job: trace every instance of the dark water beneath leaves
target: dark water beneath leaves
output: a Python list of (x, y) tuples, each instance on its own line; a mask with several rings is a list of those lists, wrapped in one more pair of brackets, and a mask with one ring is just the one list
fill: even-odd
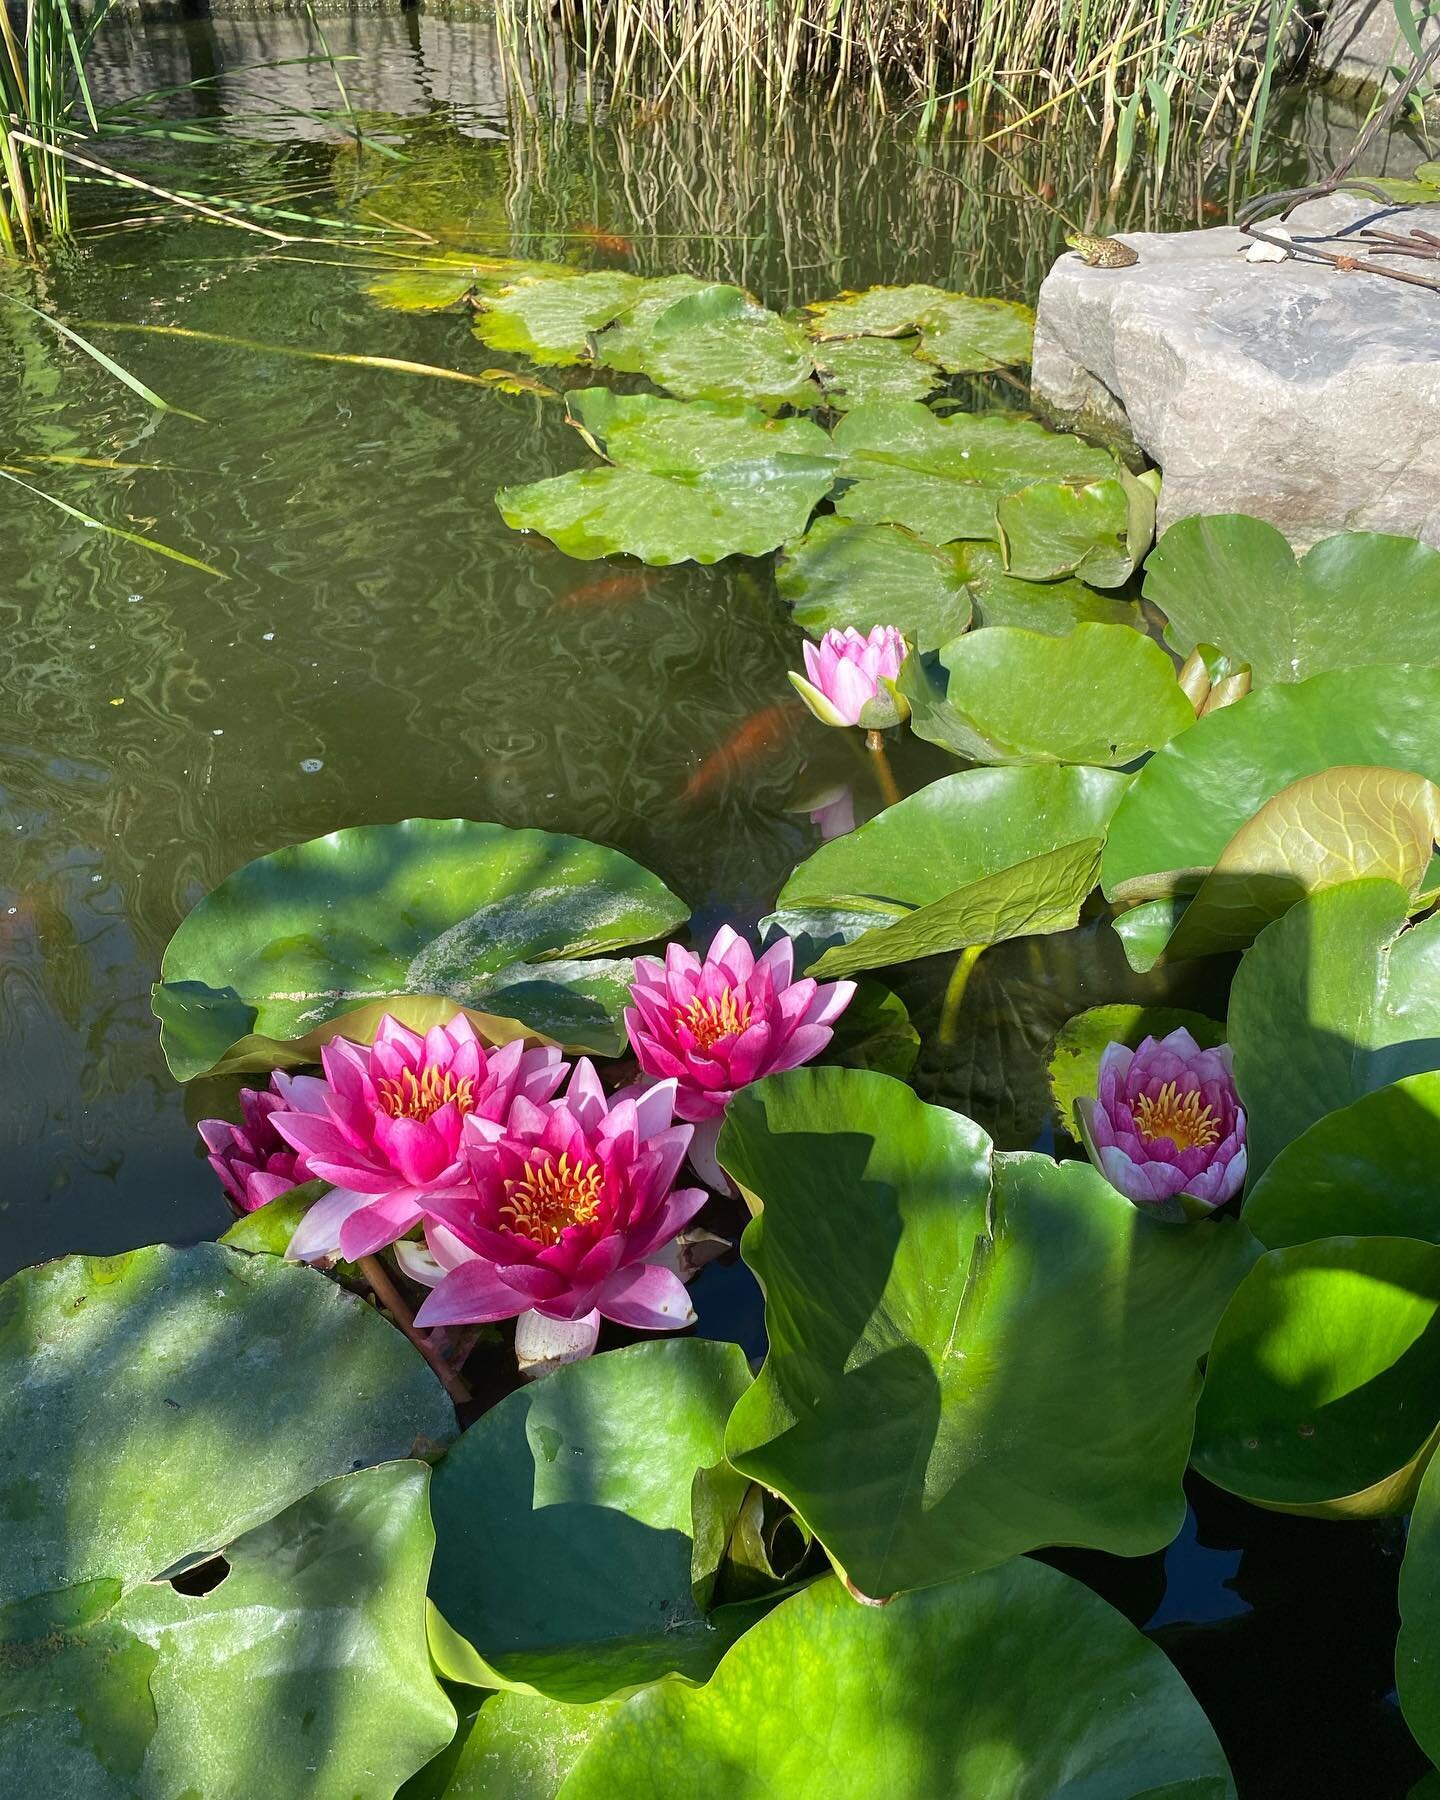
[[(754, 922), (819, 835), (809, 812), (845, 787), (862, 819), (882, 804), (855, 734), (826, 733), (794, 701), (784, 675), (800, 646), (763, 563), (659, 571), (575, 562), (502, 526), (493, 491), (585, 462), (585, 449), (546, 403), (444, 381), (157, 336), (87, 333), (194, 420), (155, 412), (19, 308), (0, 305), (0, 458), (26, 481), (112, 525), (159, 539), (222, 570), (218, 580), (89, 528), (8, 483), (0, 494), (7, 578), (0, 593), (0, 1135), (0, 1274), (45, 1257), (216, 1235), (229, 1218), (193, 1140), (208, 1097), (179, 1092), (164, 1068), (147, 996), (169, 933), (202, 894), (249, 857), (347, 824), (452, 814), (575, 833), (620, 847), (691, 902), (702, 942), (720, 921)], [(587, 123), (507, 122), (486, 32), (408, 17), (326, 27), (353, 106), (405, 161), (348, 142), (331, 71), (310, 64), (247, 75), (240, 64), (313, 51), (302, 24), (113, 27), (102, 86), (110, 97), (220, 75), (169, 110), (201, 119), (217, 143), (125, 145), (126, 165), (169, 184), (198, 167), (225, 193), (353, 221), (400, 220), (456, 247), (660, 273), (682, 268), (742, 282), (779, 307), (877, 281), (924, 281), (1031, 301), (1064, 229), (1037, 193), (1084, 222), (1108, 174), (1093, 131), (1030, 127), (983, 154), (963, 130), (921, 152), (909, 121), (803, 109), (776, 127), (659, 111), (614, 129)], [(1180, 1541), (1162, 1558), (1058, 1557), (1156, 1635), (1186, 1675), (1226, 1743), (1246, 1798), (1402, 1796), (1424, 1768), (1390, 1694), (1400, 1527), (1317, 1525), (1265, 1516), (1203, 1489)], [(152, 324), (478, 372), (503, 360), (471, 339), (463, 316), (386, 313), (368, 299), (354, 253), (323, 242), (281, 253), (256, 236), (152, 215), (148, 200), (81, 194), (90, 232), (36, 275), (0, 276), (0, 287), (69, 320)], [(1106, 927), (992, 951), (976, 970), (956, 1044), (926, 1041), (920, 1084), (1018, 1148), (1045, 1134), (1044, 1050), (1060, 1023), (1087, 1004), (1163, 991), (1130, 975)], [(1208, 224), (1240, 189), (1228, 148), (1216, 142), (1160, 183), (1142, 166), (1118, 206), (1121, 225)], [(1285, 188), (1334, 162), (1350, 121), (1311, 96), (1277, 120), (1257, 179)], [(758, 1292), (733, 1259), (696, 1284), (702, 1329), (762, 1347)], [(934, 1023), (947, 970), (918, 968), (901, 983), (918, 1024)], [(896, 761), (902, 786), (949, 768), (913, 744)], [(1417, 159), (1403, 138), (1384, 152), (1401, 173)], [(1219, 1008), (1224, 996), (1175, 989), (1167, 997)]]

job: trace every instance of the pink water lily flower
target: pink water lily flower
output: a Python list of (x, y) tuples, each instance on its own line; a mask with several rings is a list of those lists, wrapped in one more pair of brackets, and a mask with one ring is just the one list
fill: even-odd
[(335, 1184), (306, 1214), (286, 1253), (292, 1261), (339, 1255), (353, 1261), (394, 1242), (417, 1223), (433, 1197), (467, 1192), (470, 1179), (461, 1155), (462, 1128), (468, 1118), (498, 1120), (519, 1096), (534, 1105), (549, 1099), (564, 1078), (566, 1065), (555, 1047), (528, 1049), (519, 1039), (499, 1049), (486, 1049), (462, 1012), (421, 1036), (386, 1014), (370, 1047), (337, 1037), (322, 1049), (323, 1078), (297, 1076), (288, 1084), (289, 1109), (271, 1113), (273, 1128), (302, 1154), (309, 1176)]
[[(653, 1331), (681, 1329), (695, 1319), (683, 1282), (660, 1256), (706, 1202), (704, 1190), (674, 1188), (691, 1138), (689, 1127), (673, 1125), (674, 1082), (607, 1099), (591, 1062), (579, 1061), (564, 1096), (541, 1106), (518, 1096), (503, 1122), (473, 1114), (465, 1123), (463, 1147), (471, 1188), (427, 1201), (427, 1243), (443, 1274), (415, 1318), (422, 1327), (519, 1318), (532, 1356), (551, 1338), (572, 1357), (593, 1351), (602, 1317), (635, 1329)], [(418, 1270), (412, 1255), (403, 1266)]]
[(299, 1152), (274, 1129), (273, 1114), (293, 1104), (288, 1097), (291, 1078), (277, 1071), (268, 1090), (241, 1089), (239, 1097), (244, 1121), (239, 1126), (218, 1118), (199, 1121), (197, 1130), (209, 1153), (208, 1160), (235, 1212), (245, 1215), (309, 1179)]
[(793, 979), (793, 942), (783, 936), (757, 959), (746, 941), (729, 927), (720, 928), (704, 959), (676, 944), (668, 945), (664, 961), (638, 956), (624, 1023), (643, 1072), (677, 1082), (676, 1111), (680, 1117), (697, 1122), (718, 1119), (735, 1090), (765, 1075), (797, 1067), (819, 1054), (831, 1040), (834, 1023), (852, 999), (856, 984), (846, 980), (823, 986), (811, 978)]
[(1090, 1157), (1117, 1189), (1142, 1208), (1173, 1220), (1201, 1215), (1224, 1204), (1242, 1188), (1247, 1168), (1246, 1118), (1235, 1087), (1230, 1046), (1203, 1050), (1183, 1026), (1160, 1039), (1148, 1036), (1135, 1051), (1112, 1042), (1101, 1057), (1096, 1098), (1076, 1100), (1077, 1120)]
[(891, 625), (876, 625), (866, 637), (852, 627), (826, 632), (818, 646), (806, 641), (803, 647), (806, 676), (791, 671), (789, 678), (813, 714), (824, 723), (836, 726), (860, 726), (870, 729), (883, 729), (902, 722), (910, 713), (909, 702), (883, 684), (897, 679), (908, 648), (899, 629)]

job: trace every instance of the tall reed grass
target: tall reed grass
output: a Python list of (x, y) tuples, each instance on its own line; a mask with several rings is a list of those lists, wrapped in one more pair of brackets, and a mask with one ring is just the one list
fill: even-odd
[(1303, 49), (1307, 31), (1303, 0), (495, 0), (507, 77), (526, 108), (580, 79), (614, 105), (653, 110), (682, 99), (775, 115), (798, 89), (821, 90), (838, 110), (865, 99), (881, 109), (908, 108), (921, 136), (947, 131), (977, 98), (1001, 97), (1021, 122), (1079, 105), (1101, 122), (1117, 175), (1123, 174), (1143, 123), (1163, 160), (1178, 125), (1193, 122), (1208, 128), (1229, 112), (1256, 142), (1274, 77)]

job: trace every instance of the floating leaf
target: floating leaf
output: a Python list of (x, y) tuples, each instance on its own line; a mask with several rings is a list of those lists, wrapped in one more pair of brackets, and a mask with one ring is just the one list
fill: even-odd
[(777, 570), (777, 591), (792, 605), (796, 622), (817, 639), (829, 630), (853, 627), (867, 634), (875, 625), (894, 624), (914, 648), (929, 649), (950, 641), (968, 629), (971, 617), (970, 597), (955, 547), (936, 549), (896, 525), (856, 526), (829, 514), (816, 519), (807, 533), (785, 547)]
[(925, 353), (950, 373), (981, 372), (997, 367), (1019, 366), (1030, 362), (1034, 324), (1034, 312), (1017, 302), (972, 297), (921, 284), (901, 287), (877, 286), (860, 293), (848, 293), (835, 300), (808, 304), (811, 334), (822, 341), (871, 336), (887, 338), (919, 331)]
[(314, 1181), (299, 1185), (279, 1195), (255, 1210), (245, 1214), (222, 1235), (219, 1241), (234, 1249), (256, 1254), (284, 1255), (304, 1215), (325, 1190), (325, 1183)]
[(1145, 594), (1167, 615), (1167, 636), (1182, 655), (1201, 643), (1210, 643), (1251, 666), (1254, 682), (1295, 682), (1325, 671), (1396, 662), (1440, 664), (1440, 551), (1410, 538), (1367, 532), (1345, 532), (1322, 540), (1297, 560), (1286, 539), (1273, 525), (1242, 514), (1182, 519), (1168, 529), (1146, 565)]
[(1124, 765), (1195, 724), (1194, 708), (1178, 685), (1170, 659), (1156, 643), (1125, 625), (1083, 624), (1063, 638), (1009, 627), (994, 627), (966, 635), (944, 646), (933, 661), (911, 656), (902, 667), (898, 686), (911, 702), (914, 732), (969, 761), (991, 763), (1061, 762), (1113, 766)]
[(836, 512), (858, 524), (900, 524), (934, 545), (962, 538), (994, 538), (996, 504), (1003, 494), (1050, 476), (1094, 481), (1114, 476), (1118, 466), (1110, 455), (1068, 435), (1051, 432), (1032, 421), (995, 414), (957, 414), (943, 420), (919, 402), (885, 401), (856, 407), (843, 418), (833, 434), (834, 448), (844, 456), (840, 471), (852, 484), (837, 497)]
[[(447, 1672), (491, 1686), (513, 1685), (570, 1701), (590, 1700), (635, 1687), (677, 1669), (704, 1680), (729, 1640), (720, 1622), (709, 1625), (692, 1591), (715, 1571), (696, 1567), (691, 1496), (697, 1473), (722, 1461), (725, 1420), (751, 1378), (737, 1345), (677, 1338), (648, 1342), (561, 1368), (542, 1382), (511, 1394), (472, 1426), (437, 1471), (431, 1500), (438, 1540), (430, 1593), (449, 1626), (473, 1646), (468, 1677), (463, 1663)], [(731, 1503), (737, 1512), (744, 1485), (732, 1479)]]
[(367, 283), (364, 291), (386, 309), (407, 312), (427, 312), (444, 310), (461, 302), (475, 286), (475, 276), (467, 269), (431, 269), (422, 267), (386, 273)]
[(389, 1793), (446, 1745), (455, 1728), (455, 1713), (431, 1674), (423, 1621), (423, 1599), (433, 1537), (426, 1505), (427, 1466), (417, 1462), (395, 1462), (334, 1479), (226, 1547), (228, 1571), (212, 1590), (195, 1596), (157, 1580), (121, 1598), (117, 1582), (96, 1582), (0, 1610), (0, 1657), (6, 1668), (6, 1703), (0, 1718), (0, 1785), (11, 1794), (42, 1792), (56, 1800), (128, 1800), (132, 1796), (251, 1794), (261, 1769), (269, 1792), (346, 1800), (359, 1793)]
[(1162, 1037), (1179, 1028), (1185, 1028), (1203, 1049), (1224, 1043), (1224, 1027), (1217, 1021), (1189, 1010), (1124, 1003), (1093, 1007), (1071, 1018), (1057, 1035), (1048, 1070), (1056, 1117), (1063, 1128), (1071, 1131), (1076, 1098), (1093, 1098), (1098, 1090), (1099, 1066), (1105, 1050), (1114, 1042), (1135, 1050), (1146, 1037)]
[(1097, 847), (1128, 779), (1107, 770), (1040, 767), (966, 771), (933, 784), (888, 809), (855, 831), (823, 846), (797, 868), (779, 895), (776, 917), (784, 929), (830, 946), (810, 966), (811, 973), (845, 973), (1013, 936), (1068, 929), (1093, 884)]
[(1273, 1251), (1262, 1257), (1239, 1287), (1214, 1336), (1197, 1418), (1193, 1463), (1210, 1482), (1260, 1505), (1333, 1517), (1359, 1517), (1407, 1510), (1429, 1454), (1440, 1407), (1440, 1246), (1404, 1238), (1340, 1236)]
[(1424, 777), (1385, 768), (1338, 767), (1299, 780), (1272, 798), (1236, 834), (1198, 890), (1175, 929), (1166, 952), (1178, 958), (1244, 949), (1263, 927), (1306, 893), (1369, 875), (1392, 880), (1415, 895), (1429, 865), (1440, 826), (1440, 789)]
[[(319, 1043), (338, 1029), (372, 1033), (380, 1013), (402, 996), (440, 996), (447, 1002), (427, 1024), (461, 1006), (486, 1012), (486, 994), (504, 986), (522, 963), (555, 965), (663, 936), (685, 920), (688, 911), (657, 878), (618, 852), (576, 838), (461, 820), (419, 820), (350, 828), (261, 857), (230, 876), (188, 915), (167, 947), (154, 1003), (171, 1072), (181, 1081), (217, 1069), (246, 1070), (314, 1060)], [(603, 965), (579, 974), (581, 995), (591, 1003), (612, 973)], [(536, 1007), (523, 1023), (546, 1033), (545, 1011)]]
[(917, 1057), (920, 1039), (901, 998), (877, 981), (862, 979), (843, 1014), (834, 1025), (832, 1039), (824, 1054), (826, 1063), (844, 1067), (876, 1070), (903, 1080), (910, 1075)]
[(1132, 1556), (1167, 1544), (1184, 1517), (1181, 1487), (1198, 1384), (1196, 1362), (1254, 1249), (1246, 1231), (1228, 1224), (1181, 1232), (1146, 1218), (1088, 1165), (1027, 1154), (992, 1156), (989, 1139), (970, 1120), (920, 1102), (905, 1084), (868, 1072), (809, 1067), (753, 1083), (731, 1100), (717, 1154), (757, 1210), (741, 1248), (765, 1293), (769, 1354), (758, 1380), (737, 1402), (726, 1436), (730, 1463), (785, 1498), (862, 1593), (879, 1598), (988, 1567), (1043, 1544), (1082, 1544)]
[(1150, 758), (1115, 814), (1105, 853), (1102, 884), (1108, 897), (1135, 900), (1196, 888), (1236, 833), (1269, 799), (1301, 778), (1342, 764), (1410, 770), (1440, 784), (1440, 670), (1387, 666), (1320, 675), (1299, 683), (1272, 685), (1202, 719)]
[(488, 369), (480, 372), (479, 379), (494, 390), (505, 394), (529, 396), (542, 399), (559, 399), (559, 391), (529, 375), (504, 369)]
[(976, 623), (986, 627), (1008, 625), (1061, 637), (1082, 623), (1125, 624), (1139, 631), (1144, 623), (1138, 604), (1099, 592), (1073, 577), (1044, 582), (1025, 581), (1006, 572), (997, 546), (969, 540), (949, 547), (965, 577), (976, 612)]
[[(203, 1243), (182, 1251), (158, 1246), (108, 1258), (70, 1257), (18, 1274), (0, 1288), (0, 1543), (0, 1603), (99, 1578), (133, 1586), (198, 1553), (214, 1551), (341, 1470), (442, 1445), (454, 1434), (454, 1411), (432, 1373), (402, 1335), (363, 1303), (311, 1269)], [(316, 1381), (320, 1369), (344, 1369), (341, 1383)]]
[(754, 309), (739, 316), (689, 326), (670, 335), (658, 335), (644, 358), (644, 373), (660, 386), (684, 398), (751, 401), (771, 409), (787, 404), (802, 407), (816, 405), (821, 397), (814, 381), (813, 346), (798, 328), (765, 309)]
[(1410, 897), (1392, 882), (1370, 879), (1329, 888), (1305, 898), (1261, 932), (1243, 960), (1232, 985), (1228, 1026), (1237, 1083), (1249, 1122), (1249, 1167), (1253, 1183), (1284, 1147), (1326, 1115), (1404, 1077), (1440, 1067), (1440, 915), (1405, 931)]
[(1093, 586), (1113, 589), (1129, 580), (1153, 541), (1155, 502), (1153, 491), (1116, 464), (1111, 474), (1095, 481), (1044, 479), (1001, 495), (996, 506), (996, 527), (1007, 571), (1023, 579), (1041, 581), (1077, 575)]
[(700, 326), (764, 312), (757, 299), (736, 286), (708, 282), (685, 273), (646, 280), (638, 296), (595, 341), (596, 361), (604, 368), (627, 373), (647, 373), (647, 360), (661, 342)]
[(832, 454), (829, 436), (809, 418), (772, 419), (760, 408), (741, 402), (676, 401), (653, 395), (619, 395), (599, 386), (572, 393), (567, 400), (568, 417), (597, 452), (619, 467), (663, 476), (696, 474), (746, 461), (768, 462), (778, 455), (825, 459)]
[[(1399, 1575), (1400, 1628), (1395, 1657), (1396, 1685), (1404, 1719), (1422, 1750), (1434, 1761), (1440, 1758), (1440, 1583), (1440, 1479), (1433, 1459), (1421, 1481), (1409, 1523), (1405, 1552)], [(1432, 1772), (1431, 1783), (1440, 1779)]]
[(589, 359), (589, 336), (609, 323), (640, 295), (645, 285), (643, 278), (623, 271), (597, 271), (558, 279), (525, 281), (487, 298), (474, 326), (475, 335), (491, 348), (518, 352), (539, 364), (575, 364)]
[(881, 1769), (887, 1800), (933, 1800), (942, 1795), (1032, 1800), (1092, 1793), (1107, 1800), (1234, 1800), (1224, 1756), (1204, 1715), (1166, 1656), (1084, 1585), (1038, 1563), (1018, 1559), (999, 1569), (876, 1608), (857, 1606), (834, 1578), (818, 1582), (782, 1604), (735, 1646), (703, 1689), (665, 1682), (611, 1709), (532, 1710), (522, 1718), (510, 1697), (493, 1722), (482, 1712), (466, 1756), (472, 1783), (447, 1790), (449, 1800), (596, 1800), (622, 1793), (629, 1800), (771, 1800), (872, 1800)]
[(841, 412), (877, 400), (923, 401), (945, 383), (945, 373), (938, 363), (920, 349), (918, 338), (864, 338), (829, 344), (816, 351), (817, 370), (827, 403)]
[(1370, 1092), (1316, 1121), (1279, 1152), (1248, 1196), (1243, 1214), (1254, 1235), (1270, 1249), (1341, 1235), (1409, 1237), (1440, 1243), (1440, 1197), (1435, 1174), (1440, 1167), (1440, 1074), (1426, 1071)]

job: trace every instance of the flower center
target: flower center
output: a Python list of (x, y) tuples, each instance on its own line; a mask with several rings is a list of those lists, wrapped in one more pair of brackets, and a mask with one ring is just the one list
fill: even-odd
[(1212, 1108), (1203, 1102), (1198, 1089), (1177, 1096), (1175, 1081), (1163, 1085), (1156, 1096), (1142, 1095), (1134, 1106), (1133, 1115), (1138, 1134), (1148, 1142), (1169, 1138), (1179, 1153), (1196, 1147), (1208, 1148), (1217, 1142), (1220, 1134)]
[(748, 1000), (738, 1006), (733, 990), (726, 990), (721, 996), (704, 999), (695, 996), (686, 1006), (676, 1008), (676, 1023), (685, 1027), (693, 1034), (698, 1050), (707, 1050), (724, 1037), (736, 1035), (748, 1027), (752, 1016), (752, 1005)]
[(502, 1229), (524, 1236), (548, 1248), (559, 1242), (564, 1230), (573, 1225), (594, 1223), (599, 1210), (603, 1187), (603, 1173), (598, 1164), (573, 1162), (563, 1153), (557, 1160), (549, 1159), (539, 1164), (527, 1164), (518, 1178), (505, 1181), (506, 1201), (501, 1207)]
[(458, 1078), (449, 1072), (442, 1073), (434, 1067), (427, 1067), (419, 1077), (407, 1068), (399, 1077), (381, 1077), (375, 1082), (377, 1097), (382, 1108), (391, 1117), (426, 1121), (445, 1105), (453, 1102), (463, 1116), (474, 1108), (473, 1077)]

